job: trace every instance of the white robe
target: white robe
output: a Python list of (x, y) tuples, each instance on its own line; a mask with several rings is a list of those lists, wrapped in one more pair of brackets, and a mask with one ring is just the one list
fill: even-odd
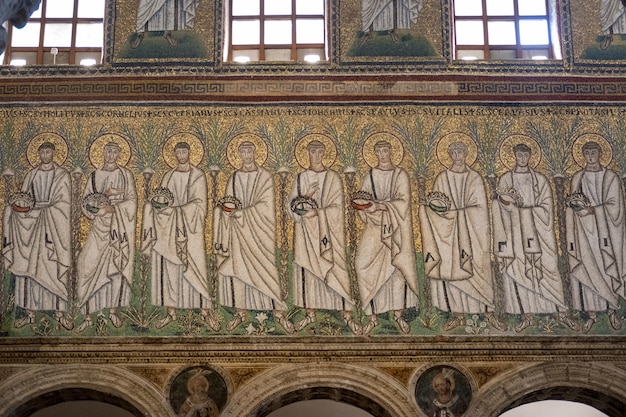
[(15, 305), (31, 310), (66, 310), (68, 298), (68, 272), (71, 260), (71, 236), (70, 215), (71, 181), (68, 171), (55, 164), (52, 171), (31, 170), (26, 176), (22, 185), (21, 191), (31, 194), (35, 200), (35, 207), (28, 213), (14, 212), (9, 205), (5, 208), (3, 222), (3, 255), (7, 269), (16, 275)]
[(571, 192), (583, 192), (591, 202), (594, 212), (585, 216), (579, 216), (570, 208), (566, 208), (567, 243), (574, 309), (589, 311), (603, 311), (608, 308), (619, 309), (619, 298), (626, 296), (626, 220), (624, 196), (620, 179), (616, 173), (604, 167), (600, 172), (579, 171), (572, 177)]
[(184, 30), (193, 28), (195, 23), (196, 11), (200, 0), (140, 0), (137, 13), (136, 28), (136, 32), (175, 30)]
[(418, 13), (421, 9), (423, 0), (396, 0), (397, 4), (397, 12), (396, 10), (397, 21), (394, 23), (394, 8), (393, 4), (394, 0), (362, 0), (362, 27), (364, 31), (369, 30), (371, 25), (373, 31), (382, 31), (396, 29), (409, 29), (411, 24), (417, 22)]
[(622, 34), (626, 33), (626, 9), (620, 0), (600, 0), (600, 20), (603, 33), (608, 34), (612, 28), (612, 33), (617, 34)]
[(113, 171), (98, 170), (88, 176), (83, 196), (96, 192), (103, 193), (108, 189), (124, 190), (121, 194), (109, 197), (110, 203), (115, 209), (114, 213), (97, 216), (83, 209), (83, 213), (92, 223), (77, 261), (79, 305), (88, 313), (107, 308), (125, 306), (129, 305), (135, 253), (135, 237), (137, 202), (136, 186), (133, 174), (125, 168), (119, 167)]
[(225, 194), (235, 197), (241, 201), (243, 207), (234, 216), (230, 216), (217, 206), (214, 212), (214, 249), (218, 259), (220, 279), (220, 301), (222, 305), (246, 310), (286, 310), (286, 304), (281, 299), (280, 285), (277, 268), (275, 263), (276, 227), (273, 176), (261, 166), (256, 171), (250, 172), (237, 171), (228, 179)]
[(294, 305), (307, 308), (335, 310), (351, 310), (353, 306), (350, 294), (350, 279), (347, 271), (344, 226), (344, 197), (343, 186), (340, 176), (335, 171), (327, 170), (318, 173), (310, 170), (299, 173), (293, 183), (288, 203), (296, 197), (307, 193), (311, 183), (318, 182), (320, 188), (312, 197), (318, 204), (317, 217), (305, 218), (291, 211), (290, 207), (285, 207), (294, 221), (294, 280), (293, 285)]
[(213, 306), (210, 301), (205, 240), (205, 232), (207, 208), (207, 182), (204, 173), (192, 165), (189, 172), (180, 172), (173, 170), (165, 174), (161, 182), (161, 187), (167, 188), (173, 193), (174, 201), (170, 206), (157, 210), (150, 203), (145, 204), (143, 214), (142, 241), (142, 253), (151, 255), (152, 301), (153, 305), (182, 308), (209, 308)]
[(533, 313), (552, 313), (565, 310), (563, 285), (558, 268), (558, 255), (554, 227), (554, 218), (552, 192), (546, 177), (530, 169), (528, 173), (507, 172), (501, 177), (498, 186), (499, 190), (513, 188), (524, 198), (521, 207), (510, 204), (508, 206), (497, 200), (493, 202), (494, 253), (498, 261), (504, 284), (506, 312), (514, 314)]
[(494, 307), (494, 295), (490, 256), (490, 231), (489, 216), (485, 186), (482, 177), (475, 171), (469, 169), (463, 173), (456, 173), (449, 170), (444, 171), (436, 177), (432, 191), (437, 191), (449, 196), (451, 203), (450, 210), (440, 214), (423, 205), (419, 209), (421, 223), (425, 271), (426, 277), (431, 280), (431, 293), (433, 306), (445, 311), (460, 313), (484, 313), (487, 307)]
[(364, 223), (364, 228), (355, 257), (355, 266), (362, 303), (367, 314), (377, 314), (392, 310), (402, 310), (417, 305), (418, 290), (411, 213), (411, 204), (410, 185), (408, 173), (402, 168), (396, 167), (392, 170), (386, 171), (374, 168), (363, 178), (361, 190), (371, 193), (374, 199), (385, 206), (387, 210), (370, 213), (359, 211), (360, 216)]

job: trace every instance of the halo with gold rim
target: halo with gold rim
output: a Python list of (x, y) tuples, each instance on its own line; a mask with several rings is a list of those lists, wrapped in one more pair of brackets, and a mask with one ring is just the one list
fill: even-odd
[(93, 167), (97, 169), (102, 167), (104, 163), (104, 147), (107, 143), (112, 142), (116, 143), (120, 148), (117, 164), (120, 166), (126, 166), (130, 160), (132, 153), (130, 145), (126, 139), (118, 134), (106, 133), (95, 139), (89, 149), (89, 159)]
[(243, 164), (240, 157), (238, 148), (241, 143), (248, 141), (255, 145), (255, 161), (258, 166), (262, 166), (266, 161), (268, 154), (268, 150), (267, 145), (263, 139), (259, 136), (251, 133), (243, 133), (232, 138), (227, 147), (227, 157), (231, 165), (236, 169), (240, 169)]
[(466, 160), (466, 165), (471, 166), (474, 164), (477, 158), (477, 151), (478, 153), (477, 145), (473, 139), (469, 135), (459, 132), (452, 132), (442, 137), (437, 144), (437, 150), (436, 148), (437, 158), (442, 166), (448, 168), (452, 165), (452, 161), (448, 153), (448, 149), (449, 145), (455, 142), (462, 142), (466, 144), (468, 150)]
[(309, 134), (300, 139), (297, 143), (294, 150), (296, 160), (303, 169), (308, 169), (310, 164), (308, 151), (307, 148), (308, 144), (314, 140), (318, 140), (325, 145), (325, 150), (324, 157), (322, 162), (325, 167), (329, 167), (332, 166), (336, 159), (337, 151), (335, 143), (327, 136), (320, 134)]
[(164, 160), (171, 169), (178, 165), (174, 150), (176, 144), (180, 142), (188, 143), (190, 147), (189, 161), (191, 165), (196, 166), (201, 162), (204, 156), (204, 146), (198, 137), (193, 134), (185, 132), (180, 132), (169, 137), (163, 146), (162, 151), (162, 155)]
[(612, 148), (609, 142), (602, 136), (595, 134), (584, 134), (576, 138), (572, 146), (572, 152), (574, 160), (579, 166), (584, 168), (586, 165), (586, 161), (582, 153), (582, 148), (584, 144), (590, 141), (594, 141), (598, 143), (601, 149), (600, 164), (605, 167), (609, 165), (612, 159)]
[(31, 139), (27, 148), (27, 157), (29, 164), (33, 167), (38, 166), (41, 162), (39, 155), (38, 148), (42, 143), (47, 142), (54, 144), (55, 148), (53, 160), (56, 164), (61, 165), (66, 161), (68, 153), (68, 146), (64, 138), (57, 134), (46, 132), (47, 133), (42, 133), (35, 136)]
[(385, 132), (378, 133), (375, 133), (369, 136), (364, 142), (362, 151), (364, 159), (368, 166), (375, 168), (379, 163), (374, 151), (374, 145), (379, 141), (385, 140), (391, 144), (391, 160), (394, 165), (397, 166), (402, 162), (404, 155), (404, 147), (401, 141), (393, 134)]
[(505, 167), (512, 171), (516, 165), (513, 149), (517, 144), (526, 144), (531, 150), (531, 154), (529, 164), (530, 167), (534, 169), (539, 165), (542, 157), (542, 152), (540, 147), (536, 141), (530, 137), (525, 135), (511, 135), (503, 140), (498, 151), (500, 160)]

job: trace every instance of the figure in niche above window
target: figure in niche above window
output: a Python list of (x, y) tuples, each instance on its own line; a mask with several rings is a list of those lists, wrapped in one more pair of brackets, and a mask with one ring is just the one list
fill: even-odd
[(199, 0), (140, 0), (138, 5), (136, 25), (136, 36), (131, 43), (133, 49), (139, 47), (147, 32), (159, 31), (163, 31), (163, 35), (171, 46), (177, 46), (178, 41), (171, 35), (173, 31), (193, 29)]
[(373, 32), (388, 31), (390, 36), (394, 42), (399, 43), (400, 39), (397, 33), (397, 29), (409, 29), (411, 24), (417, 22), (418, 14), (422, 6), (423, 0), (362, 0), (362, 26), (364, 34), (360, 41), (361, 43), (365, 43), (369, 38)]
[(603, 35), (600, 47), (602, 49), (607, 49), (612, 43), (614, 34), (626, 34), (626, 0), (600, 0), (600, 20), (601, 22)]

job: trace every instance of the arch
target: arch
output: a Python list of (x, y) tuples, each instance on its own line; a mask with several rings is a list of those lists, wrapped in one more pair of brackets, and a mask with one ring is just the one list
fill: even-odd
[(80, 365), (59, 365), (35, 367), (13, 375), (0, 384), (0, 415), (10, 417), (22, 417), (27, 410), (34, 411), (52, 404), (54, 395), (60, 394), (65, 396), (66, 401), (83, 397), (111, 403), (119, 406), (138, 416), (165, 417), (175, 417), (163, 394), (151, 384), (134, 373), (114, 366), (94, 365)]
[(491, 381), (482, 388), (483, 392), (472, 403), (465, 414), (470, 415), (478, 415), (488, 417), (497, 417), (503, 412), (520, 405), (531, 402), (548, 399), (560, 399), (579, 402), (589, 405), (603, 412), (612, 417), (621, 417), (626, 406), (626, 386), (614, 382), (626, 380), (626, 371), (608, 364), (584, 362), (575, 363), (554, 363), (534, 365), (505, 374)]
[(363, 409), (378, 417), (404, 417), (408, 415), (415, 415), (415, 408), (406, 387), (387, 374), (374, 368), (357, 365), (337, 364), (314, 364), (284, 365), (257, 376), (239, 388), (227, 407), (222, 413), (222, 417), (263, 416), (285, 405), (307, 399), (331, 399), (347, 403)]

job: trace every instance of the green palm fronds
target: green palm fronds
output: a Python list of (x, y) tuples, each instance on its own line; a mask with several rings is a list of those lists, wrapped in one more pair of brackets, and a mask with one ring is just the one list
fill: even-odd
[(542, 150), (547, 171), (551, 176), (560, 175), (566, 175), (573, 162), (570, 153), (565, 150), (572, 148), (573, 140), (581, 125), (581, 120), (577, 117), (568, 125), (564, 121), (557, 118), (552, 118), (547, 128), (540, 122), (529, 121), (526, 125), (528, 135), (536, 141)]
[(72, 127), (60, 126), (60, 133), (68, 142), (68, 162), (71, 170), (78, 169), (82, 170), (83, 172), (87, 170), (89, 165), (89, 149), (97, 137), (101, 135), (106, 131), (103, 125), (91, 131), (87, 131), (80, 118)]
[(405, 143), (408, 154), (413, 164), (415, 177), (429, 178), (431, 174), (430, 165), (435, 156), (436, 149), (436, 145), (444, 123), (442, 118), (436, 120), (428, 132), (422, 117), (416, 117), (412, 122), (401, 124), (395, 121), (392, 126)]
[(305, 125), (291, 129), (284, 120), (280, 120), (274, 131), (270, 130), (267, 125), (257, 125), (256, 133), (267, 143), (268, 151), (267, 165), (272, 171), (277, 172), (282, 168), (287, 168), (292, 172), (296, 166), (296, 161), (294, 155), (295, 146), (300, 139), (311, 132), (311, 128)]
[(618, 119), (614, 125), (609, 122), (604, 120), (600, 120), (600, 125), (603, 136), (605, 137), (612, 147), (613, 157), (616, 165), (623, 175), (626, 175), (626, 122), (622, 119)]
[(22, 157), (26, 152), (30, 139), (40, 132), (33, 122), (28, 122), (20, 132), (15, 125), (14, 120), (10, 119), (6, 119), (2, 131), (0, 131), (0, 172), (8, 169), (19, 168), (19, 165), (24, 161)]
[(504, 137), (508, 132), (511, 126), (511, 121), (505, 120), (498, 126), (486, 120), (481, 127), (474, 121), (470, 121), (466, 124), (470, 136), (476, 143), (478, 147), (477, 160), (485, 175), (489, 176), (496, 175), (498, 149)]
[(173, 128), (167, 125), (161, 127), (149, 121), (135, 128), (125, 125), (122, 126), (122, 132), (129, 141), (133, 151), (134, 157), (132, 163), (137, 172), (151, 171), (157, 171), (164, 166), (164, 162), (160, 157), (162, 148), (166, 141), (173, 134)]
[(363, 163), (360, 157), (361, 152), (366, 139), (374, 131), (374, 125), (370, 123), (360, 128), (354, 123), (353, 119), (349, 119), (346, 124), (343, 132), (340, 132), (335, 125), (327, 124), (324, 128), (324, 133), (331, 137), (337, 146), (337, 157), (341, 165), (342, 169), (353, 168), (360, 172)]
[(201, 139), (205, 147), (206, 159), (206, 167), (216, 167), (220, 170), (223, 170), (227, 163), (227, 150), (228, 144), (232, 138), (243, 132), (243, 124), (238, 121), (224, 128), (220, 124), (219, 119), (212, 119), (205, 123), (197, 120), (193, 123), (192, 127), (197, 137)]

